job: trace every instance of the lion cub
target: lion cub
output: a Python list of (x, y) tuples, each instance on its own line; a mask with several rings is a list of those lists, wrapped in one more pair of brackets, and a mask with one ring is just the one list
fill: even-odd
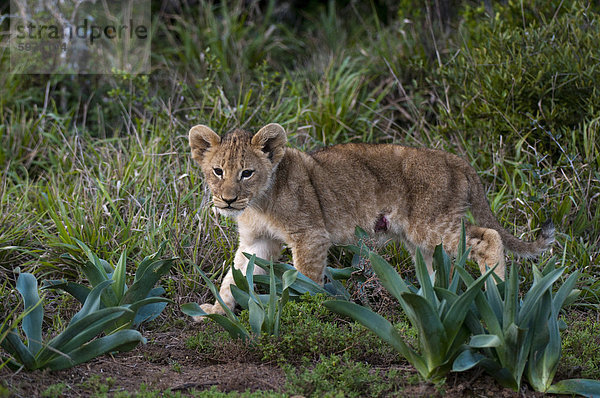
[[(233, 265), (244, 273), (248, 262), (242, 252), (254, 254), (261, 258), (277, 260), (284, 243), (291, 248), (294, 265), (298, 270), (316, 282), (323, 284), (327, 253), (330, 246), (353, 242), (355, 227), (359, 226), (382, 241), (393, 239), (402, 241), (413, 255), (419, 247), (431, 273), (432, 256), (435, 246), (443, 242), (445, 250), (456, 253), (464, 213), (470, 209), (478, 225), (466, 224), (467, 243), (471, 248), (470, 257), (477, 262), (482, 271), (498, 263), (495, 273), (503, 279), (505, 272), (504, 247), (521, 256), (536, 256), (554, 242), (554, 228), (551, 222), (545, 223), (537, 240), (533, 242), (524, 242), (513, 236), (501, 226), (491, 211), (478, 175), (469, 163), (454, 155), (439, 150), (410, 148), (397, 145), (341, 144), (310, 154), (286, 147), (286, 134), (281, 125), (272, 122), (254, 134), (241, 130), (235, 130), (221, 137), (204, 125), (193, 126), (188, 135), (193, 159), (199, 163), (212, 194), (214, 205), (221, 214), (236, 218), (239, 228), (239, 245)], [(220, 293), (227, 306), (234, 308), (235, 302), (229, 288), (234, 281), (230, 270), (222, 282)], [(217, 303), (201, 306), (208, 313), (223, 313), (221, 306)]]

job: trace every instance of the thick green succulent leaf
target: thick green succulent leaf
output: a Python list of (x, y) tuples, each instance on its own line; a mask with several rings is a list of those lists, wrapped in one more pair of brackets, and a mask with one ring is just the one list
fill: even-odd
[(231, 269), (234, 282), (236, 286), (247, 294), (248, 294), (250, 288), (248, 284), (247, 280), (243, 273), (233, 265), (232, 265)]
[[(267, 328), (269, 328), (268, 333), (272, 333), (275, 322), (276, 314), (277, 286), (273, 268), (272, 266), (269, 271), (270, 282), (269, 289), (269, 304), (267, 308)], [(282, 281), (285, 277), (285, 273), (283, 274)], [(290, 272), (292, 271), (285, 271)]]
[(96, 286), (102, 282), (109, 279), (107, 273), (104, 266), (99, 258), (93, 253), (89, 247), (82, 242), (75, 238), (73, 239), (79, 247), (88, 258), (88, 261), (80, 265), (82, 270), (86, 276), (92, 286)]
[(407, 284), (389, 263), (375, 252), (369, 252), (369, 258), (372, 268), (379, 278), (382, 284), (386, 289), (389, 292), (403, 305), (402, 293), (411, 292)]
[(112, 275), (112, 279), (116, 282), (111, 286), (115, 294), (116, 301), (120, 302), (124, 294), (126, 287), (125, 288), (126, 270), (126, 249), (124, 249), (118, 261), (114, 271)]
[(453, 302), (448, 311), (444, 315), (442, 319), (443, 325), (447, 333), (447, 337), (449, 342), (453, 341), (469, 311), (469, 308), (479, 293), (486, 280), (494, 270), (495, 266), (480, 277), (476, 281), (469, 285), (466, 291), (459, 295), (455, 302)]
[(359, 322), (372, 331), (389, 344), (413, 365), (424, 378), (428, 377), (430, 372), (423, 358), (418, 354), (404, 342), (399, 332), (395, 329), (391, 323), (381, 316), (366, 308), (351, 302), (338, 300), (333, 300), (324, 302), (325, 307), (333, 311), (349, 317)]
[(133, 326), (136, 327), (140, 325), (141, 323), (151, 321), (158, 317), (162, 312), (168, 303), (173, 303), (173, 301), (166, 298), (158, 297), (165, 293), (166, 293), (165, 289), (159, 286), (160, 287), (153, 288), (150, 292), (148, 298), (157, 297), (161, 299), (161, 300), (154, 302), (149, 303), (140, 307), (137, 311), (134, 318), (133, 322)]
[(88, 295), (91, 290), (89, 287), (76, 283), (67, 281), (65, 278), (60, 280), (43, 280), (41, 288), (42, 290), (49, 289), (60, 289), (70, 294), (82, 304), (84, 303)]
[(501, 345), (502, 343), (501, 339), (498, 336), (489, 334), (482, 334), (478, 335), (471, 336), (468, 346), (475, 348), (480, 348), (497, 347)]
[(505, 347), (504, 358), (501, 358), (503, 366), (507, 368), (513, 376), (517, 384), (519, 386), (528, 357), (530, 344), (530, 340), (528, 345), (528, 329), (521, 328), (514, 323), (511, 323), (507, 328), (504, 336), (505, 342)]
[[(568, 300), (572, 299), (572, 294), (574, 290), (575, 285), (579, 276), (579, 271), (576, 271), (571, 274), (555, 294), (552, 302), (553, 310), (557, 315), (563, 306), (567, 303)], [(575, 298), (576, 298), (578, 294), (576, 291)]]
[[(435, 276), (436, 286), (441, 287), (447, 289), (450, 287), (450, 280), (452, 265), (450, 258), (444, 250), (441, 244), (435, 247), (433, 258), (433, 267), (436, 272)], [(457, 291), (450, 290), (454, 293)]]
[[(500, 317), (502, 313), (501, 308), (499, 314), (495, 313), (491, 307), (490, 302), (486, 298), (482, 292), (478, 292), (474, 300), (477, 308), (481, 317), (491, 334), (494, 334), (502, 337), (503, 333), (500, 323)], [(473, 278), (465, 269), (456, 267), (456, 271), (467, 285), (471, 285), (475, 282)], [(477, 326), (477, 330), (472, 330), (473, 333), (479, 333), (481, 328)], [(488, 290), (491, 288), (496, 288), (496, 285), (492, 281), (493, 287), (488, 286)], [(491, 278), (487, 278), (486, 283), (489, 285)]]
[(120, 304), (131, 304), (143, 299), (146, 298), (159, 280), (170, 271), (175, 259), (173, 257), (172, 259), (158, 260), (147, 266), (144, 272), (140, 274), (136, 273), (136, 277), (133, 284), (129, 287), (120, 302)]
[(285, 272), (284, 273), (282, 278), (283, 286), (283, 290), (284, 290), (290, 287), (294, 284), (297, 279), (299, 272), (295, 269), (293, 270), (289, 270)]
[(412, 293), (403, 293), (402, 298), (412, 310), (415, 316), (415, 321), (412, 325), (418, 329), (419, 340), (422, 347), (422, 355), (425, 359), (429, 370), (431, 371), (445, 363), (447, 359), (446, 355), (452, 343), (448, 338), (446, 331), (438, 313), (431, 303), (422, 296)]
[[(154, 253), (147, 256), (139, 263), (134, 280), (134, 282), (146, 272), (147, 268), (155, 262), (157, 258), (160, 258), (166, 246), (168, 241), (163, 241), (159, 246), (158, 250)], [(169, 260), (176, 260), (173, 258)]]
[(419, 281), (423, 296), (427, 302), (431, 303), (436, 309), (439, 304), (437, 297), (433, 289), (433, 285), (426, 265), (422, 255), (419, 249), (417, 249), (415, 265), (417, 279)]
[(552, 287), (553, 283), (561, 276), (564, 271), (564, 268), (560, 268), (552, 271), (546, 275), (528, 291), (523, 300), (518, 316), (518, 325), (526, 326), (531, 318), (536, 315), (536, 309), (540, 299), (545, 292)]
[[(230, 285), (230, 289), (235, 301), (243, 309), (248, 309), (248, 299), (250, 299), (250, 295), (244, 291), (240, 289), (235, 285)], [(260, 294), (256, 296), (260, 301), (263, 306), (267, 306), (269, 302), (270, 296), (266, 294)]]
[(503, 320), (503, 327), (506, 332), (508, 326), (516, 323), (519, 300), (518, 283), (518, 274), (517, 267), (513, 264), (510, 271), (509, 278), (505, 286), (505, 290), (503, 312), (502, 318)]
[[(248, 301), (249, 321), (252, 331), (254, 335), (259, 336), (262, 330), (265, 318), (265, 313), (264, 309), (251, 298)], [(267, 333), (270, 331), (266, 331)]]
[[(309, 292), (311, 295), (320, 294), (330, 295), (324, 288), (301, 273), (298, 273), (296, 282), (289, 288), (299, 295)], [(271, 266), (274, 268), (274, 273), (277, 278), (281, 279), (284, 273), (289, 270), (296, 270), (294, 267), (288, 264), (280, 263), (272, 263), (263, 259), (257, 258), (255, 260), (255, 265), (256, 265), (268, 272)], [(252, 257), (246, 253), (243, 254), (248, 258)]]
[(137, 331), (129, 329), (120, 331), (114, 334), (100, 338), (77, 348), (64, 356), (59, 356), (47, 363), (47, 367), (53, 370), (65, 369), (90, 360), (108, 352), (117, 351), (126, 351), (130, 350), (136, 346), (142, 341), (145, 345), (146, 339)]
[(108, 325), (120, 317), (125, 313), (130, 312), (127, 308), (121, 307), (111, 307), (98, 310), (87, 315), (76, 321), (72, 320), (64, 331), (48, 342), (38, 354), (37, 361), (43, 364), (60, 353), (69, 352), (86, 343), (98, 335)]
[(74, 315), (70, 322), (73, 323), (91, 313), (97, 311), (100, 306), (102, 294), (107, 287), (113, 283), (113, 281), (109, 279), (102, 282), (93, 288), (88, 295), (82, 307), (79, 312)]
[[(133, 318), (133, 325), (136, 326), (146, 321), (156, 318), (165, 307), (169, 303), (173, 303), (173, 301), (167, 298), (163, 297), (153, 296), (155, 297), (149, 297), (127, 306), (135, 315)], [(141, 312), (143, 308), (144, 312)]]
[(0, 346), (3, 348), (27, 369), (32, 370), (36, 368), (36, 362), (34, 357), (31, 353), (29, 349), (21, 340), (18, 333), (16, 328), (11, 330), (10, 330), (2, 341), (0, 341)]
[(21, 273), (17, 279), (16, 288), (23, 298), (24, 302), (24, 311), (26, 314), (22, 321), (22, 327), (27, 339), (27, 345), (31, 355), (35, 356), (42, 347), (42, 330), (43, 312), (42, 301), (38, 294), (38, 285), (35, 276), (29, 273)]
[(465, 371), (470, 369), (478, 365), (482, 361), (487, 358), (485, 356), (477, 352), (473, 351), (467, 349), (460, 353), (455, 359), (452, 367), (452, 371), (457, 372)]
[(545, 392), (557, 394), (577, 394), (586, 397), (600, 397), (600, 381), (596, 380), (582, 379), (568, 379), (566, 380), (562, 380), (548, 388), (549, 389)]
[(251, 337), (248, 332), (241, 323), (231, 320), (224, 316), (217, 314), (208, 314), (200, 308), (200, 306), (196, 303), (186, 303), (180, 307), (182, 312), (187, 315), (195, 317), (196, 316), (204, 316), (214, 321), (226, 330), (233, 339), (237, 338), (247, 340)]
[(338, 269), (338, 268), (327, 267), (327, 269), (330, 273), (332, 281), (333, 280), (345, 280), (349, 279), (352, 275), (352, 273), (357, 271), (357, 269), (353, 267), (347, 267)]

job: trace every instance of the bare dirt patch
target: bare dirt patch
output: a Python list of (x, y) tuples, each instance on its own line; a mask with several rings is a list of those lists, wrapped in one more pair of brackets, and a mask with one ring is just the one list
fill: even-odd
[(53, 372), (48, 371), (20, 372), (14, 373), (7, 369), (0, 370), (0, 378), (4, 380), (17, 397), (28, 397), (40, 396), (51, 385), (61, 383), (65, 384), (61, 397), (76, 397), (89, 395), (101, 389), (109, 388), (108, 394), (120, 391), (136, 392), (144, 384), (150, 390), (163, 390), (181, 391), (209, 389), (214, 386), (225, 392), (232, 391), (281, 390), (285, 382), (285, 375), (278, 367), (251, 362), (255, 358), (230, 358), (227, 362), (217, 363), (198, 354), (195, 350), (187, 348), (185, 344), (186, 339), (198, 331), (191, 328), (167, 332), (145, 332), (149, 344), (139, 346), (130, 352), (103, 356), (81, 365), (66, 370)]

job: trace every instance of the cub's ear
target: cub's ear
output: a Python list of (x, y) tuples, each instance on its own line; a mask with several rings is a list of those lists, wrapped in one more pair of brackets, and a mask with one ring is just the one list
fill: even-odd
[(281, 160), (285, 152), (285, 148), (287, 141), (286, 133), (283, 127), (276, 123), (271, 123), (260, 129), (253, 137), (250, 143), (265, 153), (273, 164), (278, 164)]
[(191, 148), (192, 158), (199, 163), (201, 163), (207, 149), (220, 145), (221, 139), (212, 129), (204, 125), (196, 125), (189, 130), (189, 144)]

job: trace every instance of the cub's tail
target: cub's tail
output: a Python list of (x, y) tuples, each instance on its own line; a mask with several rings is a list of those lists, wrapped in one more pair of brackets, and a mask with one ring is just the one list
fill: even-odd
[(515, 237), (500, 224), (492, 212), (489, 204), (482, 184), (475, 170), (471, 169), (467, 177), (470, 183), (471, 192), (470, 193), (471, 211), (479, 226), (496, 230), (499, 233), (503, 243), (506, 248), (516, 254), (523, 257), (533, 257), (539, 255), (550, 247), (554, 243), (555, 226), (550, 218), (541, 225), (541, 233), (535, 241), (527, 242)]

